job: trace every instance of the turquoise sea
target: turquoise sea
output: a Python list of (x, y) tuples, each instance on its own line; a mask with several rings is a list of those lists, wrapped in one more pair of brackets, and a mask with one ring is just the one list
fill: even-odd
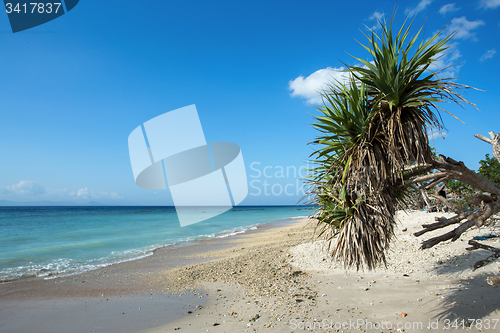
[(254, 229), (264, 223), (296, 217), (307, 216), (313, 212), (312, 207), (302, 206), (256, 206), (236, 207), (229, 211), (203, 222), (184, 227), (180, 227), (174, 207), (78, 207), (0, 207), (0, 282), (10, 281), (24, 278), (41, 277), (48, 279), (64, 275), (76, 274), (116, 263), (142, 258), (153, 254), (153, 250), (169, 245), (184, 246), (195, 244), (197, 240), (216, 237), (228, 237)]

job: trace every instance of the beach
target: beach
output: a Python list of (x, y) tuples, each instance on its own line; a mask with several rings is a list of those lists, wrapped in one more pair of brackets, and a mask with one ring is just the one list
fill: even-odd
[[(36, 332), (168, 332), (173, 331), (196, 332), (298, 332), (302, 331), (343, 332), (397, 332), (444, 331), (448, 328), (473, 332), (500, 331), (499, 288), (486, 283), (487, 276), (498, 276), (500, 267), (498, 261), (472, 272), (471, 265), (491, 254), (484, 250), (466, 251), (467, 241), (476, 235), (497, 234), (499, 230), (488, 227), (469, 231), (454, 243), (441, 244), (427, 250), (419, 250), (419, 243), (437, 232), (417, 238), (412, 234), (421, 229), (420, 225), (447, 214), (418, 212), (398, 212), (396, 238), (388, 254), (388, 265), (373, 272), (344, 270), (339, 263), (331, 262), (322, 242), (313, 237), (315, 222), (306, 218), (262, 225), (256, 229), (230, 237), (204, 240), (193, 246), (159, 249), (152, 256), (99, 269), (81, 274), (49, 280), (38, 279), (0, 284), (0, 332)], [(498, 248), (498, 238), (491, 238), (481, 242)]]

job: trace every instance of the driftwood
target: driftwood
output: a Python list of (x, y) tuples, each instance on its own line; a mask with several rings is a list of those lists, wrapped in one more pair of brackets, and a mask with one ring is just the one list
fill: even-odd
[(493, 252), (493, 254), (487, 258), (483, 260), (481, 260), (475, 263), (473, 267), (473, 271), (488, 264), (492, 262), (500, 257), (500, 249), (491, 246), (485, 245), (473, 240), (471, 240), (467, 243), (472, 246), (468, 248), (466, 248), (467, 250), (484, 249)]
[(422, 249), (430, 248), (441, 242), (443, 242), (451, 239), (453, 241), (457, 240), (463, 233), (474, 226), (479, 227), (483, 226), (485, 221), (491, 216), (496, 208), (496, 212), (500, 211), (500, 205), (496, 205), (490, 202), (485, 208), (471, 215), (455, 229), (439, 236), (434, 237), (423, 242), (421, 246)]
[[(480, 227), (484, 225), (491, 216), (500, 212), (500, 202), (498, 198), (500, 195), (500, 186), (478, 175), (466, 167), (462, 161), (458, 161), (440, 154), (439, 157), (428, 161), (426, 164), (413, 166), (407, 169), (407, 173), (403, 179), (402, 189), (417, 185), (421, 191), (432, 188), (446, 179), (458, 180), (475, 188), (479, 191), (470, 203), (481, 206), (474, 211), (461, 212), (445, 198), (437, 193), (428, 195), (434, 198), (457, 214), (450, 218), (436, 218), (437, 222), (422, 226), (424, 230), (414, 233), (415, 236), (421, 236), (430, 231), (437, 230), (452, 225), (458, 224), (457, 227), (450, 231), (429, 239), (422, 242), (421, 249), (430, 248), (442, 242), (450, 240), (455, 241), (466, 231), (473, 227)], [(500, 135), (489, 131), (490, 139), (480, 135), (476, 135), (476, 137), (492, 145), (493, 149), (493, 156), (500, 161)], [(497, 259), (500, 255), (500, 250), (492, 248), (488, 249), (496, 253), (490, 258)], [(472, 245), (478, 243), (473, 241)], [(433, 170), (436, 172), (428, 173)], [(483, 265), (487, 263), (488, 258)]]
[(445, 206), (449, 208), (449, 209), (457, 214), (461, 214), (461, 211), (459, 210), (452, 204), (442, 196), (438, 194), (434, 194), (430, 193), (429, 196), (436, 199), (440, 202)]

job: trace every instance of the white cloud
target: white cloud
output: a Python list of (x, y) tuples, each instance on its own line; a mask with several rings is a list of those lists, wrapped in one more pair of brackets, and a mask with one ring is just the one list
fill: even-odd
[(369, 20), (383, 20), (385, 15), (384, 12), (380, 12), (376, 11), (369, 17)]
[(10, 190), (10, 193), (20, 194), (39, 195), (45, 194), (46, 192), (45, 188), (39, 185), (32, 181), (27, 181), (23, 180), (16, 184), (6, 187), (7, 191), (4, 190), (3, 192), (6, 193)]
[(88, 189), (87, 187), (85, 188), (80, 189), (76, 192), (76, 196), (83, 198), (89, 198), (90, 195), (91, 197), (91, 194)]
[(370, 21), (371, 25), (371, 27), (369, 26), (367, 26), (368, 30), (376, 30), (381, 28), (379, 21), (384, 22), (385, 17), (385, 13), (384, 12), (380, 12), (376, 11), (366, 20)]
[(99, 199), (118, 200), (125, 198), (116, 192), (106, 192), (102, 191), (96, 192), (88, 189), (88, 187), (82, 188), (78, 190), (70, 190), (66, 188), (60, 189), (48, 188), (46, 189), (35, 182), (22, 180), (18, 183), (10, 186), (0, 187), (0, 195), (23, 195), (42, 196), (46, 200), (67, 200), (68, 198), (79, 199)]
[(292, 92), (291, 97), (301, 97), (307, 99), (310, 104), (318, 104), (322, 102), (320, 92), (327, 88), (328, 83), (334, 84), (336, 79), (342, 83), (346, 83), (349, 73), (343, 72), (346, 68), (342, 67), (336, 68), (326, 67), (328, 68), (321, 69), (313, 73), (307, 77), (300, 76), (293, 80), (289, 81), (289, 88)]
[(480, 8), (491, 9), (489, 8), (494, 9), (500, 6), (500, 0), (481, 0), (480, 4)]
[(493, 58), (493, 57), (496, 53), (496, 51), (495, 49), (491, 49), (486, 52), (486, 53), (481, 56), (479, 60), (481, 61), (485, 61), (485, 60)]
[(456, 31), (456, 34), (454, 38), (459, 39), (471, 39), (477, 41), (476, 33), (471, 31), (481, 26), (485, 25), (484, 21), (480, 20), (472, 21), (468, 21), (465, 16), (457, 18), (453, 18), (443, 33), (446, 36)]
[(440, 131), (435, 128), (430, 128), (432, 129), (428, 129), (427, 133), (429, 140), (433, 140), (441, 138), (445, 139), (448, 135), (448, 132), (444, 131)]
[[(458, 63), (459, 59), (462, 56), (456, 44), (449, 48), (443, 53), (439, 54), (429, 68), (433, 72), (441, 71), (438, 75), (442, 78), (450, 78), (457, 77), (460, 69), (463, 66), (464, 62)], [(485, 24), (482, 20), (468, 21), (465, 16), (457, 18), (453, 18), (442, 34), (444, 36), (448, 36), (456, 31), (455, 39), (470, 39), (477, 40), (475, 33), (473, 30)], [(438, 34), (438, 31), (434, 32)]]
[(102, 192), (104, 191), (95, 192), (88, 189), (88, 187), (85, 187), (80, 189), (76, 191), (73, 191), (68, 194), (71, 196), (75, 196), (82, 199), (123, 199), (124, 197), (119, 195), (117, 192)]
[(450, 78), (457, 77), (460, 69), (463, 66), (463, 62), (458, 65), (458, 60), (461, 56), (460, 52), (456, 45), (454, 45), (444, 52), (440, 54), (436, 57), (434, 62), (429, 66), (429, 70), (435, 72), (442, 71), (437, 75), (441, 78)]
[(413, 8), (409, 8), (405, 10), (405, 13), (408, 15), (412, 16), (421, 11), (425, 9), (427, 6), (431, 4), (433, 0), (421, 0), (417, 5), (417, 6)]
[(48, 188), (46, 189), (47, 195), (52, 196), (66, 196), (68, 195), (70, 191), (66, 188), (62, 189), (58, 189)]
[(460, 10), (460, 8), (455, 7), (455, 3), (451, 3), (443, 6), (439, 9), (439, 13), (444, 15), (445, 14), (449, 12), (454, 12)]
[(121, 196), (116, 192), (105, 192), (101, 191), (96, 193), (92, 192), (92, 198), (97, 199), (123, 199), (123, 196)]

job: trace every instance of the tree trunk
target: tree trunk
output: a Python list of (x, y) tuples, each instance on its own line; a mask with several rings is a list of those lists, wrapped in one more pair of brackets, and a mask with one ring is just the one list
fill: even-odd
[(493, 155), (500, 163), (500, 133), (496, 134), (494, 134), (496, 133), (492, 131), (488, 133), (490, 135), (490, 139), (489, 139), (484, 136), (479, 134), (474, 136), (475, 137), (492, 145), (493, 151)]

